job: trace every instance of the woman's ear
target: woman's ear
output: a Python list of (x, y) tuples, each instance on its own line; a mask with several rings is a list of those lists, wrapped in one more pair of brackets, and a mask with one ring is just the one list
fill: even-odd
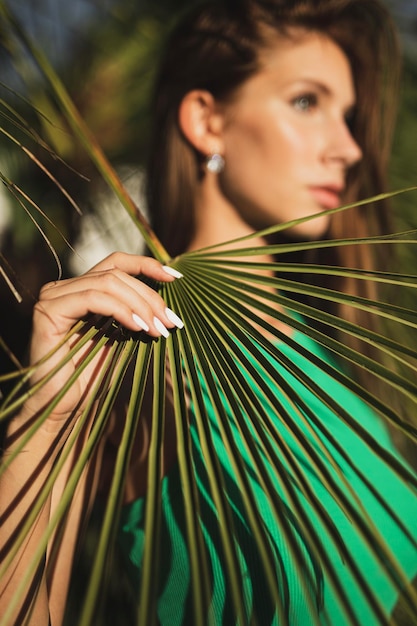
[(223, 141), (222, 137), (223, 121), (223, 116), (220, 111), (219, 107), (211, 93), (205, 90), (194, 90), (187, 93), (184, 97), (180, 105), (179, 112), (179, 122), (181, 130), (186, 138), (195, 149), (206, 156), (210, 154), (223, 152)]

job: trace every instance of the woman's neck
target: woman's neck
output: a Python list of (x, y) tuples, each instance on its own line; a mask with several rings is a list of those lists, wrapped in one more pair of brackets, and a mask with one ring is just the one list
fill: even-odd
[[(188, 250), (195, 250), (210, 246), (218, 245), (251, 235), (255, 232), (253, 227), (244, 220), (236, 207), (222, 193), (215, 175), (207, 174), (202, 181), (197, 195), (195, 207), (195, 233)], [(265, 240), (260, 237), (254, 237), (248, 242), (248, 246), (253, 247), (265, 245)], [(225, 244), (224, 249), (231, 249), (247, 246), (244, 242), (234, 242)]]
[[(188, 249), (189, 251), (218, 245), (225, 250), (262, 246), (267, 243), (263, 237), (253, 237), (247, 242), (233, 241), (252, 234), (256, 231), (242, 217), (239, 212), (220, 192), (217, 180), (207, 176), (202, 183), (196, 203), (196, 224), (195, 235)], [(259, 314), (263, 319), (286, 334), (291, 334), (291, 329), (282, 323), (277, 321), (273, 315)], [(245, 256), (235, 257), (234, 260), (250, 261), (254, 260), (258, 263), (269, 263), (274, 260), (270, 254), (255, 256)], [(267, 276), (273, 276), (273, 271), (268, 269), (262, 270), (252, 270), (258, 274), (263, 273)], [(273, 287), (265, 287), (265, 292), (273, 292)], [(263, 333), (274, 339), (274, 337), (264, 330), (258, 327)], [(261, 302), (270, 304), (267, 299), (261, 298)], [(220, 245), (225, 242), (224, 246)]]

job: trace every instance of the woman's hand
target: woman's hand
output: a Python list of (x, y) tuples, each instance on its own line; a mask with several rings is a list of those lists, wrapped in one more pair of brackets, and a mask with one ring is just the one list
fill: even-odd
[[(157, 281), (170, 282), (179, 276), (174, 270), (166, 269), (155, 259), (119, 253), (109, 256), (87, 273), (77, 278), (50, 283), (44, 286), (34, 310), (31, 346), (31, 363), (35, 365), (61, 343), (61, 348), (35, 368), (32, 381), (36, 383), (67, 355), (81, 335), (68, 334), (76, 322), (91, 314), (111, 318), (130, 331), (143, 331), (156, 338), (168, 334), (170, 328), (183, 326), (181, 320), (168, 310), (162, 298), (151, 288), (134, 277), (143, 276)], [(8, 555), (17, 532), (35, 506), (67, 437), (68, 430), (85, 405), (88, 394), (99, 377), (109, 347), (101, 349), (71, 386), (40, 428), (21, 446), (25, 433), (33, 418), (57, 396), (77, 367), (86, 357), (96, 341), (91, 339), (45, 384), (32, 395), (18, 415), (11, 420), (6, 441), (5, 458), (10, 460), (0, 479), (0, 554)], [(48, 553), (53, 556), (53, 566), (47, 573), (42, 562), (37, 568), (22, 597), (14, 608), (15, 593), (39, 551), (39, 544), (44, 541), (44, 533), (54, 515), (77, 459), (80, 448), (87, 437), (93, 415), (91, 414), (64, 464), (31, 529), (0, 582), (0, 615), (11, 612), (10, 623), (21, 623), (21, 614), (30, 607), (30, 624), (62, 624), (69, 577), (78, 531), (86, 515), (87, 503), (95, 497), (96, 487), (95, 473), (98, 469), (103, 448), (102, 442), (80, 479), (70, 507), (58, 549), (53, 546)]]
[[(143, 276), (162, 282), (171, 282), (181, 275), (171, 268), (167, 268), (153, 258), (114, 252), (82, 276), (46, 284), (41, 291), (39, 300), (34, 309), (31, 349), (31, 363), (35, 364), (61, 342), (76, 322), (91, 313), (112, 318), (131, 331), (144, 331), (152, 337), (168, 336), (170, 328), (183, 326), (182, 321), (168, 309), (159, 294), (136, 277)], [(61, 421), (75, 410), (81, 410), (87, 393), (99, 371), (106, 353), (104, 349), (85, 369), (60, 402), (49, 419)], [(53, 399), (91, 348), (89, 342), (45, 385), (31, 398), (26, 407), (32, 413), (40, 409)], [(67, 354), (71, 347), (80, 337), (76, 334), (58, 351), (35, 371), (33, 382), (37, 381)]]

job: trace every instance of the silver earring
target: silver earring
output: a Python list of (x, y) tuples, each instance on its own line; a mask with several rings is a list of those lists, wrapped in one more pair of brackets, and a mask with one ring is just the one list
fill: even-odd
[(213, 153), (206, 158), (206, 167), (208, 171), (213, 173), (218, 174), (224, 170), (225, 164), (225, 160), (221, 155), (217, 153)]

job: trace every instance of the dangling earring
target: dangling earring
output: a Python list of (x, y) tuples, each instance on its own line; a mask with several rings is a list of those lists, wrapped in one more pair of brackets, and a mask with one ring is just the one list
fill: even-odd
[(206, 169), (210, 172), (215, 173), (213, 174), (218, 174), (224, 170), (225, 164), (225, 160), (221, 155), (217, 153), (213, 153), (206, 158)]

